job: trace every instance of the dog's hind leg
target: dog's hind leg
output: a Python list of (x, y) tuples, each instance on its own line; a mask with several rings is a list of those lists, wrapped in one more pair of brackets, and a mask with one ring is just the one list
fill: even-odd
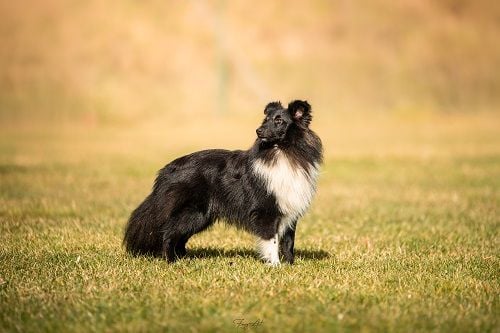
[(170, 236), (165, 234), (163, 237), (162, 252), (162, 256), (167, 262), (171, 263), (175, 262), (176, 258), (175, 251), (175, 239), (174, 239)]
[(175, 236), (164, 237), (163, 244), (162, 256), (167, 262), (172, 263), (181, 258), (185, 256), (187, 252), (186, 251), (185, 245), (189, 237), (185, 236)]
[(206, 229), (213, 224), (213, 221), (207, 218), (205, 213), (201, 212), (185, 211), (175, 217), (177, 218), (169, 220), (169, 225), (171, 225), (170, 233), (176, 236), (171, 238), (170, 244), (169, 246), (173, 248), (173, 255), (174, 261), (187, 255), (186, 244), (193, 235)]
[(185, 247), (187, 242), (190, 237), (191, 236), (184, 235), (179, 238), (175, 246), (175, 253), (178, 258), (180, 258), (184, 257), (187, 253), (186, 247)]

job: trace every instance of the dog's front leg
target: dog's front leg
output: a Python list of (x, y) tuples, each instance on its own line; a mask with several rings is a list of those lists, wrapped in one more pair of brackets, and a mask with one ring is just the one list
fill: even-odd
[(272, 238), (268, 239), (260, 239), (259, 243), (260, 251), (262, 257), (269, 265), (274, 266), (280, 266), (279, 251), (279, 238), (277, 232)]
[(291, 225), (287, 227), (280, 239), (279, 246), (280, 254), (283, 258), (286, 263), (293, 264), (294, 262), (294, 248), (295, 230), (296, 222)]

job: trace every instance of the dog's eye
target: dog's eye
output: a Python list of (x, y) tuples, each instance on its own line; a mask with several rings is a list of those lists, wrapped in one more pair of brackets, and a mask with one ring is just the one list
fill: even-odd
[(283, 122), (284, 121), (280, 118), (275, 118), (274, 121), (276, 125), (281, 125)]

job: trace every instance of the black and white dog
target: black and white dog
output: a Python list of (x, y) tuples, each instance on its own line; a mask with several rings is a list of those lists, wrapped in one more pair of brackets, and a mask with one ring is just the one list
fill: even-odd
[(269, 103), (264, 110), (265, 118), (262, 124), (256, 131), (258, 138), (250, 149), (245, 151), (211, 150), (200, 151), (174, 160), (159, 171), (152, 192), (132, 213), (126, 227), (124, 241), (127, 251), (133, 254), (146, 254), (164, 257), (170, 263), (186, 254), (186, 243), (191, 236), (208, 228), (217, 220), (224, 220), (256, 235), (259, 239), (260, 252), (264, 260), (273, 266), (280, 264), (280, 254), (287, 263), (294, 263), (294, 240), (297, 221), (308, 209), (315, 193), (319, 166), (322, 161), (322, 141), (309, 127), (312, 118), (310, 105), (305, 101), (292, 101), (286, 109), (278, 102)]

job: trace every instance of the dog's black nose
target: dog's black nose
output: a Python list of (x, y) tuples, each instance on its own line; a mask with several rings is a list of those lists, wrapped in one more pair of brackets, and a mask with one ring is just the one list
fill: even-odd
[(259, 127), (256, 131), (257, 134), (260, 138), (262, 136), (263, 130), (260, 128)]

